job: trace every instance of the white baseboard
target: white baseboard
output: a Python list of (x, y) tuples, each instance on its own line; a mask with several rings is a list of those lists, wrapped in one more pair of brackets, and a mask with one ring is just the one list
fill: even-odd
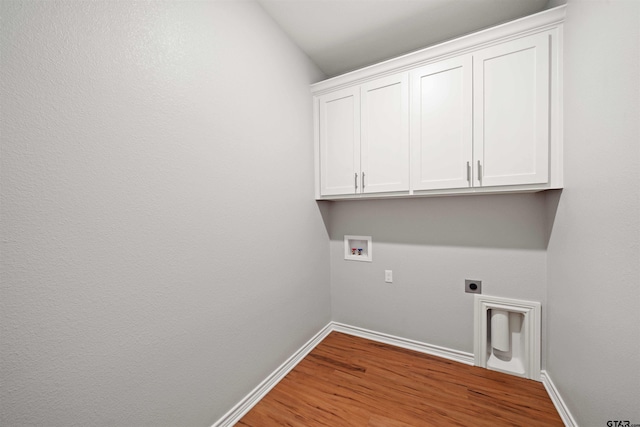
[(213, 424), (212, 427), (228, 427), (232, 426), (236, 423), (252, 408), (310, 352), (332, 331), (332, 323), (329, 323), (281, 365), (220, 419)]
[(541, 370), (541, 381), (545, 388), (551, 400), (559, 414), (566, 427), (578, 427), (577, 423), (570, 412), (552, 381), (548, 373), (545, 370)]
[(474, 355), (469, 353), (429, 344), (374, 331), (335, 322), (332, 322), (332, 330), (387, 344), (443, 358), (472, 366), (474, 365)]
[(228, 412), (210, 427), (229, 427), (234, 425), (248, 412), (309, 353), (332, 331), (339, 332), (411, 350), (444, 358), (469, 365), (473, 365), (474, 359), (473, 354), (424, 343), (335, 322), (331, 322), (321, 330), (264, 380)]

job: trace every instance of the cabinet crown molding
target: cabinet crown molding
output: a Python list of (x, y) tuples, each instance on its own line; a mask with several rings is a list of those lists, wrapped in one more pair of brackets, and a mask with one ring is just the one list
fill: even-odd
[(564, 22), (566, 11), (566, 4), (502, 24), (459, 37), (363, 68), (312, 84), (311, 89), (312, 94), (316, 96), (350, 86), (361, 84), (376, 78), (407, 70), (451, 57), (506, 41), (513, 38), (517, 38), (555, 28)]

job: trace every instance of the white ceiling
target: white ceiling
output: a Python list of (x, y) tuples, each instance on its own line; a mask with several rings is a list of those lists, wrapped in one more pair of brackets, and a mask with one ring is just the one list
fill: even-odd
[(283, 29), (329, 78), (334, 76), (388, 59), (471, 32), (538, 12), (546, 8), (547, 0), (258, 0), (263, 7)]

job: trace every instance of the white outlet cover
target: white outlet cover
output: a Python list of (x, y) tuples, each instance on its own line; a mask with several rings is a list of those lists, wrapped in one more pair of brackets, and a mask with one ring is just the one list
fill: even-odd
[(393, 279), (392, 270), (385, 270), (385, 282), (388, 283), (392, 283), (393, 281)]

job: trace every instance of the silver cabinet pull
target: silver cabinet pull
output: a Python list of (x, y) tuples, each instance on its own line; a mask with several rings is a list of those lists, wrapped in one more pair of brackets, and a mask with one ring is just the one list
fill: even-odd
[(355, 173), (354, 180), (355, 191), (357, 192), (358, 184), (357, 186), (358, 177), (358, 173)]
[(362, 172), (362, 187), (364, 191), (365, 185), (365, 174), (366, 173)]
[(482, 179), (482, 167), (480, 161), (480, 160), (477, 161), (478, 167), (478, 180), (481, 181)]
[(467, 170), (467, 181), (470, 182), (471, 178), (471, 168), (470, 163), (468, 160), (466, 164)]

